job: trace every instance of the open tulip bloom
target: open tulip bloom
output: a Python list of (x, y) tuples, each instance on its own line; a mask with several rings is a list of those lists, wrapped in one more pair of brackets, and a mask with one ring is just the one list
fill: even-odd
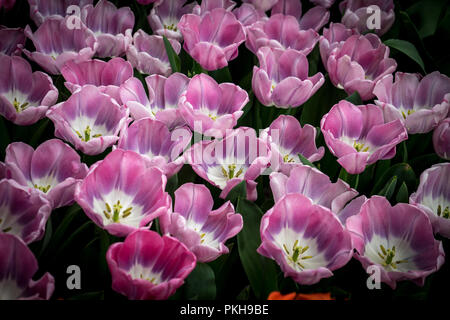
[(203, 262), (208, 262), (216, 259), (221, 255), (229, 252), (228, 247), (224, 245), (225, 241), (239, 233), (243, 226), (243, 221), (240, 214), (236, 214), (233, 205), (228, 201), (216, 210), (212, 210), (214, 202), (210, 192), (206, 186), (197, 184), (188, 183), (183, 185), (175, 191), (175, 205), (173, 211), (161, 216), (159, 219), (162, 231), (166, 234), (171, 235), (185, 244), (196, 256), (198, 261)]
[(178, 104), (181, 94), (185, 91), (189, 82), (189, 78), (183, 74), (179, 73), (175, 73), (166, 78), (166, 77), (157, 74), (146, 77), (145, 81), (149, 92), (148, 97), (142, 82), (136, 78), (131, 78), (124, 83), (120, 89), (120, 96), (123, 103), (130, 111), (131, 116), (136, 120), (148, 117), (162, 121), (171, 129), (185, 124), (185, 122), (179, 113)]
[(13, 235), (0, 233), (0, 300), (49, 300), (53, 293), (55, 286), (55, 280), (51, 274), (45, 273), (39, 280), (35, 281), (32, 278), (38, 270), (38, 262), (29, 248), (18, 238)]
[(352, 244), (356, 250), (354, 257), (361, 262), (362, 266), (369, 273), (368, 267), (372, 266), (378, 268), (382, 282), (388, 284), (391, 288), (396, 289), (397, 281), (410, 280), (419, 285), (423, 285), (426, 277), (440, 268), (444, 262), (444, 254), (442, 243), (434, 239), (432, 227), (429, 219), (422, 210), (409, 204), (400, 203), (392, 207), (386, 198), (378, 196), (373, 196), (362, 205), (360, 213), (347, 219), (346, 225), (352, 237)]
[(225, 198), (231, 190), (241, 182), (245, 180), (247, 189), (247, 199), (252, 200), (256, 200), (257, 196), (256, 186), (257, 184), (254, 180), (265, 171), (270, 164), (270, 150), (266, 143), (257, 137), (254, 129), (242, 127), (228, 133), (222, 140), (202, 141), (195, 144), (185, 153), (187, 163), (191, 165), (194, 171), (201, 177), (222, 190), (220, 197)]
[(393, 75), (388, 75), (381, 79), (376, 85), (373, 92), (377, 97), (376, 104), (380, 106), (383, 110), (385, 118), (388, 121), (399, 119), (403, 122), (409, 133), (413, 134), (418, 133), (427, 133), (436, 127), (447, 115), (450, 109), (450, 78), (436, 71), (427, 75), (421, 79), (421, 75), (397, 72), (395, 76), (395, 83)]
[(21, 142), (16, 142), (9, 145), (6, 150), (5, 165), (8, 178), (13, 179), (17, 182), (25, 187), (29, 187), (33, 191), (38, 192), (51, 203), (52, 208), (56, 208), (72, 204), (74, 200), (74, 192), (76, 184), (80, 182), (86, 176), (88, 169), (86, 165), (80, 162), (80, 157), (70, 146), (57, 139), (50, 139), (38, 146), (35, 150), (30, 146)]
[(443, 159), (450, 160), (450, 116), (440, 122), (436, 128), (433, 133), (433, 144), (435, 152)]
[(399, 119), (385, 123), (382, 110), (375, 105), (366, 105), (356, 106), (345, 100), (341, 100), (338, 104), (334, 105), (328, 114), (324, 115), (321, 121), (321, 129), (328, 147), (331, 152), (338, 157), (338, 162), (349, 174), (358, 174), (364, 171), (366, 166), (372, 164), (381, 159), (390, 159), (394, 157), (396, 152), (396, 145), (408, 138), (407, 131)]
[(120, 131), (127, 127), (129, 118), (129, 110), (119, 105), (116, 100), (105, 94), (97, 87), (90, 85), (85, 85), (70, 96), (68, 100), (52, 107), (47, 113), (47, 117), (51, 119), (55, 125), (55, 136), (59, 137), (69, 142), (82, 152), (89, 155), (95, 155), (101, 153), (118, 141)]
[[(51, 212), (51, 204), (40, 194), (31, 192), (13, 180), (3, 178), (0, 182), (0, 236), (3, 234), (8, 234), (16, 236), (28, 244), (41, 239), (44, 234), (46, 224)], [(3, 291), (0, 289), (0, 297)], [(1, 289), (1, 276), (0, 278), (0, 287)]]
[(30, 16), (31, 18), (37, 26), (40, 26), (44, 21), (50, 17), (55, 16), (63, 18), (67, 15), (68, 8), (72, 5), (75, 5), (82, 9), (86, 5), (91, 4), (92, 6), (93, 0), (28, 0), (29, 5), (30, 9)]
[(91, 4), (84, 6), (81, 11), (81, 21), (92, 31), (93, 31), (98, 42), (98, 45), (96, 55), (100, 57), (115, 57), (122, 56), (126, 51), (129, 45), (132, 41), (131, 32), (134, 26), (135, 18), (133, 13), (129, 7), (122, 7), (118, 9), (113, 3), (105, 0), (101, 0), (94, 6)]
[(217, 8), (207, 12), (202, 16), (191, 14), (184, 15), (178, 25), (184, 39), (184, 48), (205, 70), (215, 70), (223, 68), (227, 66), (229, 61), (237, 58), (239, 45), (244, 42), (246, 37), (244, 28), (241, 23), (237, 20), (234, 14), (222, 8)]
[(184, 164), (185, 160), (182, 154), (184, 150), (191, 141), (192, 133), (188, 128), (184, 127), (172, 132), (169, 129), (163, 122), (149, 118), (144, 118), (133, 123), (124, 131), (119, 140), (117, 148), (121, 149), (134, 151), (144, 156), (149, 162), (149, 166), (155, 166), (162, 170), (167, 177), (169, 178), (178, 172)]
[(193, 10), (193, 13), (199, 15), (203, 15), (210, 11), (217, 8), (221, 8), (226, 10), (227, 11), (232, 11), (235, 6), (236, 6), (236, 2), (231, 0), (202, 0), (200, 5), (196, 5)]
[(53, 84), (52, 79), (45, 73), (38, 71), (33, 73), (30, 65), (25, 59), (16, 56), (10, 57), (0, 53), (0, 64), (2, 67), (2, 72), (0, 72), (0, 114), (12, 122), (18, 125), (31, 125), (44, 117), (49, 107), (53, 105), (57, 100), (58, 96), (58, 90)]
[(247, 92), (236, 85), (232, 83), (222, 83), (218, 84), (213, 78), (208, 75), (202, 73), (193, 77), (190, 81), (185, 91), (181, 96), (179, 100), (179, 112), (192, 130), (210, 136), (219, 137), (223, 137), (226, 131), (235, 127), (239, 118), (243, 114), (242, 110), (249, 100)]
[(440, 163), (442, 164), (437, 164), (426, 170), (420, 175), (420, 183), (417, 191), (410, 196), (410, 203), (415, 205), (422, 209), (428, 216), (432, 224), (434, 232), (438, 233), (447, 238), (450, 238), (450, 185), (449, 181), (450, 167), (450, 163)]
[(125, 241), (113, 244), (108, 250), (106, 257), (112, 277), (112, 288), (116, 291), (134, 300), (161, 300), (168, 299), (184, 282), (184, 280), (196, 266), (196, 257), (185, 245), (176, 239), (168, 236), (161, 236), (156, 232), (148, 230), (137, 230), (126, 237)]
[(298, 284), (310, 285), (318, 282), (323, 278), (327, 278), (333, 275), (332, 271), (342, 267), (351, 259), (353, 250), (350, 236), (332, 212), (324, 207), (313, 204), (311, 200), (300, 194), (288, 194), (281, 199), (262, 218), (260, 231), (262, 243), (257, 251), (262, 255), (275, 260), (280, 266), (285, 276), (292, 277)]
[(75, 199), (89, 218), (93, 220), (99, 227), (106, 229), (109, 233), (120, 237), (125, 236), (138, 228), (148, 228), (152, 220), (165, 213), (170, 209), (171, 203), (170, 196), (164, 191), (167, 179), (161, 170), (155, 167), (150, 167), (147, 160), (135, 152), (116, 149), (109, 154), (102, 160), (93, 166), (81, 184), (77, 185), (75, 193)]
[(77, 63), (73, 61), (69, 61), (62, 67), (61, 72), (62, 75), (66, 81), (65, 85), (69, 90), (72, 93), (79, 89), (86, 84), (90, 84), (99, 87), (102, 92), (112, 97), (121, 105), (121, 102), (119, 88), (124, 82), (133, 76), (133, 68), (130, 63), (121, 58), (113, 58), (107, 62), (97, 59), (85, 61)]
[(318, 170), (314, 168), (300, 164), (291, 170), (290, 177), (278, 172), (274, 172), (270, 174), (270, 183), (275, 203), (288, 194), (301, 194), (307, 197), (315, 204), (320, 205), (329, 209), (337, 216), (343, 225), (348, 217), (358, 213), (362, 204), (366, 199), (364, 195), (357, 198), (358, 192), (350, 187), (347, 183), (339, 179), (334, 183), (331, 182), (329, 177)]
[(94, 55), (97, 49), (97, 41), (93, 32), (87, 28), (84, 24), (80, 24), (80, 28), (69, 28), (68, 16), (66, 19), (55, 17), (50, 17), (33, 33), (29, 26), (26, 27), (25, 32), (26, 36), (33, 42), (36, 51), (31, 52), (25, 49), (23, 51), (28, 58), (34, 61), (51, 74), (60, 74), (60, 70), (65, 63), (72, 60), (79, 62), (91, 59)]
[(247, 27), (260, 20), (267, 19), (269, 19), (268, 18), (264, 12), (255, 8), (253, 4), (247, 3), (243, 3), (242, 5), (237, 8), (233, 9), (233, 13), (236, 17), (239, 22), (245, 27)]
[(302, 127), (296, 118), (292, 116), (281, 115), (277, 119), (273, 121), (270, 127), (260, 133), (260, 138), (265, 141), (270, 148), (272, 157), (271, 162), (272, 169), (287, 174), (296, 166), (302, 163), (299, 157), (299, 153), (311, 162), (319, 161), (323, 156), (325, 151), (324, 147), (317, 148), (315, 142), (316, 132), (316, 128), (308, 124)]
[(310, 77), (308, 75), (308, 61), (304, 54), (298, 51), (291, 49), (284, 50), (277, 48), (263, 47), (258, 50), (257, 54), (260, 65), (259, 69), (256, 65), (253, 70), (252, 87), (256, 96), (261, 103), (266, 106), (275, 106), (279, 108), (283, 108), (298, 107), (307, 101), (324, 83), (324, 77), (320, 72)]

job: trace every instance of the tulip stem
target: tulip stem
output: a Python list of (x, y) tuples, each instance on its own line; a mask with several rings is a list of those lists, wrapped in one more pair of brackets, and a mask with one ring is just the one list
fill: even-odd
[(404, 141), (402, 142), (403, 150), (403, 163), (407, 163), (408, 159), (408, 153), (407, 148), (406, 141)]

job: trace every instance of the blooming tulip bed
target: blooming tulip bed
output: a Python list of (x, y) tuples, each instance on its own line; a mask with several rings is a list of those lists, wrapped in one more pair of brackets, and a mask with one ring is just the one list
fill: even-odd
[(450, 9), (445, 1), (335, 0), (160, 0), (100, 1), (87, 0), (0, 0), (0, 300), (31, 299), (155, 300), (272, 299), (436, 299), (450, 284), (450, 197), (450, 58), (443, 45), (450, 40)]

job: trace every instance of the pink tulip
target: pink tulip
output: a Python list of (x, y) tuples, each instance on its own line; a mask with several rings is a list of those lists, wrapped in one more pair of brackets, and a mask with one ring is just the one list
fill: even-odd
[(210, 192), (205, 185), (188, 183), (183, 185), (175, 191), (175, 206), (173, 211), (159, 218), (162, 231), (166, 234), (172, 235), (186, 245), (196, 256), (198, 261), (207, 262), (214, 260), (223, 254), (227, 254), (230, 250), (224, 245), (225, 241), (239, 233), (243, 226), (243, 221), (241, 215), (235, 213), (233, 205), (228, 201), (216, 210), (212, 210), (214, 202)]
[(374, 196), (364, 203), (359, 214), (351, 217), (347, 221), (346, 225), (352, 237), (352, 243), (357, 252), (353, 256), (361, 262), (362, 267), (370, 274), (377, 270), (381, 280), (395, 290), (397, 281), (410, 280), (419, 285), (423, 285), (426, 277), (440, 268), (444, 262), (444, 254), (442, 243), (434, 239), (431, 223), (423, 211), (409, 204), (400, 203), (392, 207), (386, 197)]
[(96, 39), (94, 33), (82, 24), (77, 28), (72, 29), (68, 27), (68, 20), (70, 17), (65, 18), (49, 17), (43, 22), (37, 30), (33, 33), (29, 25), (25, 29), (25, 34), (34, 44), (36, 51), (31, 52), (26, 49), (22, 50), (28, 58), (34, 61), (51, 74), (59, 74), (61, 69), (66, 62), (73, 60), (77, 62), (85, 61), (91, 59), (96, 52), (98, 44)]
[(321, 72), (309, 77), (308, 74), (308, 61), (305, 55), (297, 50), (289, 49), (284, 50), (277, 48), (263, 47), (258, 50), (257, 55), (259, 60), (260, 68), (254, 66), (253, 70), (252, 87), (255, 95), (262, 104), (268, 106), (274, 105), (279, 108), (285, 108), (298, 107), (307, 101), (324, 83), (324, 78)]
[(88, 217), (97, 225), (113, 235), (121, 237), (125, 236), (137, 229), (146, 228), (151, 224), (152, 220), (165, 213), (170, 209), (171, 203), (170, 196), (164, 191), (167, 179), (160, 169), (153, 167), (149, 167), (148, 162), (140, 155), (134, 152), (117, 149), (110, 153), (102, 160), (93, 166), (84, 180), (77, 187), (75, 193), (75, 200), (82, 208)]
[(202, 16), (191, 14), (184, 15), (178, 25), (184, 39), (184, 48), (205, 70), (215, 70), (223, 68), (227, 66), (229, 61), (237, 58), (239, 45), (245, 41), (245, 29), (232, 13), (222, 8), (217, 8), (207, 12)]
[(236, 2), (231, 0), (202, 0), (200, 5), (196, 5), (193, 10), (193, 13), (197, 15), (201, 15), (201, 16), (213, 10), (213, 9), (220, 8), (224, 9), (227, 11), (232, 11), (235, 6), (236, 6)]
[(447, 118), (442, 121), (439, 124), (436, 128), (433, 133), (433, 144), (435, 152), (443, 159), (450, 160), (450, 118)]
[(400, 120), (397, 120), (385, 123), (382, 110), (378, 107), (370, 104), (368, 105), (356, 106), (345, 100), (341, 100), (339, 103), (333, 106), (328, 114), (324, 115), (321, 121), (321, 129), (328, 147), (333, 154), (338, 157), (338, 162), (349, 174), (358, 174), (364, 171), (366, 166), (374, 163), (379, 160), (394, 158), (396, 151), (396, 145), (408, 138), (407, 132)]
[(261, 20), (268, 19), (267, 15), (262, 11), (255, 8), (252, 4), (248, 3), (243, 3), (240, 7), (233, 9), (232, 13), (236, 16), (237, 20), (245, 27), (249, 26)]
[(32, 279), (38, 270), (38, 263), (31, 250), (18, 238), (12, 235), (0, 233), (0, 289), (0, 300), (49, 300), (51, 297), (55, 288), (53, 276), (47, 272), (40, 279), (36, 281)]
[(55, 126), (55, 136), (63, 139), (69, 142), (82, 152), (89, 155), (95, 155), (101, 153), (118, 141), (120, 132), (127, 126), (129, 117), (128, 116), (129, 110), (119, 105), (116, 100), (107, 95), (102, 93), (100, 89), (91, 85), (85, 85), (79, 90), (72, 94), (67, 101), (58, 104), (51, 108), (47, 113), (47, 117), (51, 119)]
[(244, 3), (250, 3), (254, 5), (256, 9), (265, 12), (269, 10), (275, 5), (276, 5), (279, 0), (243, 0)]
[(94, 0), (28, 0), (30, 8), (30, 17), (38, 27), (49, 17), (58, 17), (63, 18), (76, 12), (72, 10), (68, 10), (70, 6), (75, 6), (80, 9), (84, 7), (85, 5), (92, 4)]
[(409, 133), (427, 133), (436, 127), (440, 121), (446, 117), (450, 109), (450, 78), (436, 71), (427, 75), (422, 80), (419, 74), (413, 74), (397, 72), (395, 76), (395, 83), (392, 75), (387, 75), (379, 81), (372, 92), (379, 98), (375, 101), (383, 110), (386, 121), (392, 121), (398, 119), (403, 122)]
[(174, 238), (166, 236), (161, 237), (157, 232), (146, 230), (139, 230), (128, 235), (124, 242), (119, 242), (111, 245), (107, 252), (106, 258), (112, 277), (112, 288), (132, 300), (164, 300), (170, 297), (184, 282), (184, 280), (196, 266), (196, 256), (186, 248), (186, 246)]
[(292, 277), (298, 284), (309, 285), (319, 282), (322, 278), (327, 278), (333, 275), (332, 271), (342, 267), (351, 259), (352, 254), (351, 237), (331, 211), (319, 205), (313, 204), (311, 200), (300, 194), (289, 194), (282, 198), (262, 218), (260, 231), (262, 243), (257, 250), (259, 254), (275, 260), (280, 266), (286, 277)]
[(22, 50), (25, 45), (26, 39), (23, 28), (8, 28), (0, 25), (0, 40), (1, 38), (0, 47), (0, 53), (8, 55), (21, 55)]
[(0, 65), (4, 68), (0, 74), (0, 114), (10, 121), (18, 125), (30, 125), (45, 117), (45, 114), (49, 107), (53, 105), (57, 100), (58, 96), (58, 90), (53, 84), (52, 79), (45, 73), (38, 71), (33, 73), (30, 64), (23, 58), (16, 56), (7, 56), (0, 53)]
[(272, 15), (280, 13), (285, 15), (289, 15), (293, 16), (299, 20), (300, 28), (302, 30), (315, 29), (313, 30), (317, 31), (322, 28), (329, 20), (330, 14), (328, 10), (322, 6), (318, 6), (314, 7), (309, 10), (302, 16), (302, 6), (300, 1), (294, 0), (278, 0), (278, 1), (271, 11)]

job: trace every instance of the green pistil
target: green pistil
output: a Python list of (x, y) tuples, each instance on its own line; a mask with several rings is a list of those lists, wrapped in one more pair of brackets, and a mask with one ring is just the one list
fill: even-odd
[(177, 32), (177, 30), (178, 30), (176, 25), (172, 23), (171, 25), (164, 25), (164, 28), (172, 31)]
[(437, 210), (437, 214), (440, 218), (441, 217), (448, 219), (450, 218), (450, 210), (449, 206), (445, 207), (445, 208), (442, 212), (442, 206), (440, 205), (439, 204)]
[(291, 163), (295, 162), (294, 158), (292, 157), (289, 156), (291, 155), (287, 154), (283, 157), (283, 161), (286, 163)]
[(147, 277), (146, 279), (141, 273), (140, 275), (140, 279), (149, 281), (150, 282), (153, 284), (155, 284), (156, 277), (155, 279), (155, 277), (151, 278), (151, 279)]
[(201, 233), (203, 234), (200, 234), (201, 243), (203, 244), (205, 240), (204, 239), (204, 238), (206, 234), (205, 233)]
[(401, 112), (404, 119), (406, 119), (406, 117), (414, 113), (416, 111), (414, 110), (409, 109), (408, 111), (407, 109), (406, 115), (404, 111)]
[(394, 245), (391, 249), (387, 249), (382, 245), (380, 245), (380, 248), (381, 252), (377, 252), (378, 255), (384, 262), (381, 264), (385, 267), (391, 266), (393, 269), (397, 269), (397, 265), (403, 263), (407, 262), (407, 259), (394, 261), (394, 260), (396, 253), (396, 249)]
[(364, 143), (362, 143), (355, 141), (353, 145), (353, 146), (356, 150), (358, 152), (366, 152), (370, 149), (369, 148), (367, 145), (366, 148)]
[(51, 187), (51, 185), (43, 186), (39, 186), (36, 184), (34, 184), (34, 188), (35, 188), (43, 192), (43, 193), (47, 193)]
[(119, 199), (112, 207), (107, 203), (105, 203), (105, 209), (107, 210), (103, 210), (103, 213), (108, 220), (111, 220), (115, 223), (119, 222), (120, 217), (121, 218), (125, 218), (131, 215), (133, 207), (128, 207), (128, 208), (122, 211), (123, 206), (121, 204)]
[(237, 178), (241, 175), (243, 171), (241, 167), (235, 175), (236, 164), (231, 164), (233, 165), (228, 165), (228, 171), (222, 166), (221, 168), (223, 176), (228, 179), (231, 179), (235, 177)]
[(299, 261), (304, 260), (310, 259), (314, 256), (302, 256), (309, 248), (309, 246), (301, 247), (303, 246), (298, 246), (298, 240), (296, 240), (292, 248), (292, 254), (291, 252), (284, 243), (283, 247), (287, 255), (289, 260), (300, 267), (301, 269), (305, 268), (303, 264)]
[(21, 104), (20, 103), (15, 97), (13, 103), (13, 104), (15, 108), (18, 113), (25, 110), (29, 104), (28, 102), (23, 102), (25, 103)]
[(88, 125), (84, 131), (84, 135), (83, 135), (78, 131), (76, 131), (76, 132), (78, 136), (81, 140), (86, 142), (90, 141), (91, 137), (94, 138), (100, 137), (102, 135), (100, 134), (95, 134), (91, 136), (91, 129)]
[(208, 114), (208, 115), (211, 119), (215, 121), (217, 118), (218, 117), (212, 114)]

